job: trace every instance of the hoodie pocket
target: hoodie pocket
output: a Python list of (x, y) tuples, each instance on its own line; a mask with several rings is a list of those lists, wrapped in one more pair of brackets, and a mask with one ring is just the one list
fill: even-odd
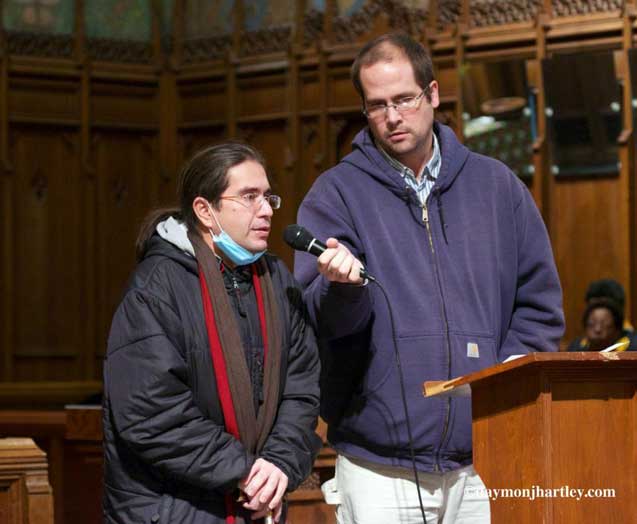
[(497, 363), (495, 343), (494, 337), (487, 335), (468, 332), (450, 332), (449, 337), (451, 349), (451, 362), (450, 377), (453, 378), (476, 372), (493, 365)]

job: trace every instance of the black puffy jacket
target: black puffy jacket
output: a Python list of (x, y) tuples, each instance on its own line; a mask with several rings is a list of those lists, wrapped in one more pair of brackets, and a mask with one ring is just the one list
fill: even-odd
[[(225, 522), (224, 494), (236, 487), (249, 471), (256, 457), (250, 455), (239, 441), (225, 431), (213, 370), (204, 318), (196, 260), (156, 235), (150, 241), (145, 257), (135, 270), (124, 297), (114, 316), (104, 368), (104, 515), (106, 524), (148, 523), (219, 524)], [(265, 254), (281, 309), (283, 348), (279, 410), (273, 428), (260, 456), (278, 466), (289, 478), (289, 490), (295, 489), (310, 473), (320, 442), (315, 432), (319, 399), (318, 383), (319, 367), (314, 334), (306, 322), (300, 292), (294, 279), (281, 261)], [(250, 279), (243, 279), (238, 290), (229, 290), (242, 334), (242, 340), (254, 349), (263, 346)]]

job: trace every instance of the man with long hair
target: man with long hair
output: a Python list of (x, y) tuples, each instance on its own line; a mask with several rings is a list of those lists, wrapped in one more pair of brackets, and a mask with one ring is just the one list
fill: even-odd
[(280, 260), (266, 252), (273, 213), (281, 205), (281, 198), (272, 193), (261, 155), (246, 144), (228, 143), (201, 150), (182, 169), (179, 189), (180, 209), (173, 213), (156, 213), (150, 216), (138, 240), (138, 264), (113, 319), (104, 369), (105, 522), (126, 524), (134, 522), (196, 524), (240, 523), (263, 518), (284, 522), (284, 492), (294, 489), (308, 476), (321, 443), (315, 432), (318, 412), (318, 359), (313, 331), (306, 323), (301, 294), (291, 274)]

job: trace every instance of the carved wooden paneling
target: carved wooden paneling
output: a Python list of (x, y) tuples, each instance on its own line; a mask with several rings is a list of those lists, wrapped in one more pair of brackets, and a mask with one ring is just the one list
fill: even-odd
[(458, 86), (459, 81), (458, 74), (458, 69), (453, 62), (446, 62), (441, 64), (437, 63), (434, 63), (434, 73), (439, 86), (439, 96), (444, 100), (455, 100), (460, 94), (460, 90)]
[(581, 15), (618, 10), (622, 9), (624, 4), (624, 0), (589, 0), (585, 1), (579, 0), (552, 0), (553, 11), (555, 16), (564, 16)]
[(314, 110), (320, 106), (320, 87), (318, 70), (314, 68), (310, 69), (302, 70), (299, 76), (300, 94), (300, 110)]
[(37, 79), (16, 76), (10, 79), (8, 96), (9, 114), (12, 119), (42, 119), (63, 122), (79, 121), (80, 101), (80, 87), (78, 81), (58, 78)]
[(90, 58), (97, 61), (146, 64), (152, 61), (153, 55), (153, 49), (151, 44), (146, 42), (131, 41), (103, 38), (90, 38), (87, 42), (87, 51)]
[(246, 31), (242, 34), (241, 43), (241, 53), (244, 57), (277, 52), (286, 52), (289, 47), (292, 30), (291, 26), (281, 26), (255, 31)]
[(355, 113), (350, 115), (335, 118), (330, 121), (330, 141), (332, 158), (335, 159), (334, 163), (352, 151), (352, 141), (358, 133), (366, 124), (366, 120), (362, 113)]
[(200, 150), (223, 141), (227, 138), (224, 126), (213, 128), (207, 128), (199, 130), (194, 130), (182, 131), (179, 136), (178, 141), (179, 155), (178, 155), (180, 166)]
[(359, 96), (352, 84), (350, 77), (350, 64), (345, 65), (335, 65), (331, 67), (329, 72), (328, 101), (330, 107), (346, 107), (350, 108), (355, 107), (361, 107), (361, 101)]
[(97, 297), (98, 339), (101, 343), (96, 350), (98, 354), (104, 351), (113, 314), (121, 299), (125, 284), (135, 264), (134, 244), (143, 218), (149, 210), (155, 206), (159, 171), (154, 156), (156, 136), (114, 131), (101, 131), (95, 134), (95, 156), (97, 191), (97, 231), (95, 231), (97, 271)]
[(438, 14), (437, 25), (438, 29), (443, 29), (443, 30), (456, 23), (461, 11), (461, 0), (438, 0)]
[(182, 59), (185, 64), (190, 64), (202, 62), (207, 62), (224, 58), (231, 47), (231, 38), (228, 34), (214, 37), (190, 39), (184, 41), (183, 48), (183, 54)]
[[(264, 149), (285, 207), (276, 215), (271, 247), (291, 260), (279, 237), (283, 224), (295, 221), (297, 205), (316, 177), (350, 150), (351, 139), (366, 122), (359, 112), (360, 101), (349, 80), (349, 68), (357, 46), (388, 29), (402, 29), (427, 42), (433, 54), (442, 101), (435, 118), (459, 129), (459, 44), (465, 41), (467, 59), (495, 61), (504, 56), (530, 57), (547, 52), (540, 29), (536, 36), (532, 28), (540, 9), (547, 9), (546, 26), (552, 45), (595, 46), (600, 34), (612, 38), (608, 19), (623, 16), (624, 3), (619, 0), (502, 0), (435, 0), (370, 0), (350, 4), (351, 12), (341, 7), (347, 3), (311, 1), (294, 3), (294, 15), (258, 24), (250, 23), (250, 1), (237, 11), (242, 33), (233, 35), (233, 0), (190, 0), (184, 4), (176, 1), (173, 34), (153, 32), (172, 44), (163, 48), (164, 56), (156, 58), (146, 25), (143, 41), (131, 41), (135, 36), (103, 34), (87, 27), (86, 14), (77, 13), (75, 33), (20, 33), (22, 26), (11, 26), (6, 39), (0, 33), (0, 162), (15, 165), (16, 172), (3, 168), (0, 217), (3, 221), (0, 291), (6, 289), (2, 314), (3, 343), (10, 341), (0, 370), (7, 379), (87, 379), (99, 377), (99, 366), (87, 365), (87, 359), (100, 358), (112, 310), (134, 263), (132, 246), (139, 220), (154, 204), (174, 199), (177, 163), (203, 146), (241, 135)], [(555, 181), (542, 170), (549, 148), (541, 143), (535, 155), (534, 189), (542, 183), (542, 210), (547, 219), (563, 279), (569, 337), (578, 331), (582, 292), (590, 279), (608, 275), (618, 278), (635, 292), (631, 269), (637, 254), (628, 244), (637, 221), (623, 203), (635, 198), (627, 177), (635, 175), (624, 145), (622, 172), (619, 179)], [(570, 209), (588, 213), (590, 194), (603, 192), (609, 208), (592, 207), (617, 240), (610, 260), (588, 244), (590, 222), (573, 219)], [(33, 346), (26, 327), (46, 341), (57, 357), (14, 357), (14, 352)], [(67, 254), (64, 270), (76, 278), (69, 284), (54, 279), (61, 269), (51, 254), (53, 237)], [(523, 23), (526, 31), (504, 31), (501, 26)], [(170, 89), (159, 89), (160, 78), (172, 77)], [(588, 263), (577, 265), (566, 255), (571, 251)], [(65, 308), (50, 300), (53, 295), (64, 298)], [(623, 206), (612, 206), (609, 194), (621, 200)], [(301, 23), (299, 40), (290, 28)], [(53, 126), (51, 132), (34, 126)], [(568, 43), (559, 39), (566, 30)], [(161, 149), (154, 135), (161, 134)], [(9, 135), (14, 143), (4, 147)], [(87, 324), (79, 329), (84, 314)]]
[(182, 124), (206, 121), (224, 121), (227, 112), (226, 101), (226, 91), (225, 78), (220, 79), (215, 79), (198, 82), (190, 82), (179, 85), (179, 105), (175, 108), (178, 112), (178, 117), (177, 121)]
[(280, 114), (288, 109), (288, 102), (286, 94), (286, 79), (285, 72), (259, 75), (242, 76), (238, 78), (237, 107), (237, 113), (239, 117), (246, 116), (255, 116), (261, 114)]
[(348, 16), (342, 15), (337, 17), (334, 21), (334, 42), (339, 43), (349, 43), (356, 42), (361, 35), (365, 35), (375, 28), (380, 17), (387, 25), (387, 30), (401, 30), (416, 36), (420, 27), (426, 19), (427, 13), (424, 9), (412, 9), (397, 0), (367, 0), (362, 8)]
[(542, 0), (510, 0), (505, 2), (500, 0), (472, 0), (470, 3), (471, 25), (477, 27), (490, 26), (494, 26), (506, 24), (526, 22), (534, 20), (538, 12), (542, 5)]
[(81, 277), (84, 271), (81, 236), (82, 212), (82, 182), (79, 175), (79, 138), (77, 133), (28, 127), (16, 131), (13, 155), (15, 165), (12, 222), (16, 227), (11, 240), (11, 260), (13, 287), (17, 292), (12, 302), (14, 339), (11, 348), (14, 358), (14, 379), (19, 380), (69, 380), (79, 375), (82, 353), (86, 346), (83, 337), (82, 307), (83, 289)]
[(151, 84), (146, 85), (140, 84), (112, 82), (106, 83), (96, 81), (91, 86), (91, 115), (93, 123), (99, 125), (114, 125), (120, 127), (131, 125), (151, 126), (158, 121), (158, 106), (155, 99), (158, 95), (158, 86)]
[(303, 46), (308, 47), (317, 43), (323, 35), (324, 17), (324, 13), (315, 9), (311, 8), (305, 14), (303, 18)]
[(72, 56), (74, 48), (74, 40), (72, 36), (68, 35), (63, 35), (32, 33), (12, 31), (7, 33), (7, 42), (8, 52), (13, 55), (30, 56), (52, 58), (66, 58)]
[(628, 282), (630, 269), (627, 263), (629, 256), (628, 236), (626, 230), (618, 227), (630, 211), (627, 207), (627, 200), (622, 193), (620, 179), (616, 178), (596, 179), (565, 180), (553, 184), (553, 201), (551, 217), (551, 237), (564, 294), (564, 306), (567, 323), (567, 328), (564, 340), (569, 341), (582, 333), (581, 317), (584, 309), (584, 298), (589, 282), (600, 278), (611, 277), (623, 283)]
[(319, 124), (317, 119), (303, 119), (300, 126), (301, 140), (300, 158), (299, 160), (301, 167), (301, 179), (297, 191), (297, 199), (300, 201), (310, 188), (315, 180), (320, 175), (323, 158), (320, 141), (319, 132)]

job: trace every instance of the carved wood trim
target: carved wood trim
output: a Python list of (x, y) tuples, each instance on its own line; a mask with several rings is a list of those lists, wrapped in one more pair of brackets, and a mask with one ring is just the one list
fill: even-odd
[(291, 44), (292, 26), (279, 26), (257, 31), (242, 31), (241, 48), (240, 52), (241, 56), (248, 56), (278, 52), (286, 52)]
[(495, 26), (507, 24), (528, 22), (535, 19), (542, 6), (542, 0), (510, 0), (506, 1), (496, 0), (473, 0), (470, 5), (470, 26), (475, 27)]
[(442, 30), (456, 23), (461, 13), (461, 0), (440, 0), (437, 2), (438, 6), (437, 29)]
[(46, 34), (30, 33), (18, 31), (10, 31), (6, 33), (8, 55), (15, 55), (34, 56), (52, 58), (69, 58), (73, 56), (75, 47), (75, 41), (73, 35), (64, 35)]
[(385, 15), (392, 29), (405, 31), (418, 39), (419, 35), (419, 29), (425, 22), (427, 18), (427, 11), (423, 9), (412, 9), (408, 8), (396, 0), (369, 0), (361, 10), (349, 16), (337, 16), (333, 21), (333, 43), (342, 44), (355, 42), (359, 36), (371, 31), (378, 16)]
[(182, 56), (182, 64), (190, 64), (202, 62), (207, 62), (224, 58), (230, 50), (232, 46), (232, 38), (230, 34), (206, 38), (191, 39), (183, 41)]
[(88, 55), (92, 60), (111, 62), (128, 63), (135, 63), (148, 64), (153, 62), (153, 47), (151, 43), (135, 41), (110, 39), (104, 38), (92, 38), (86, 40), (86, 47)]
[(552, 4), (553, 10), (553, 16), (558, 17), (582, 15), (620, 10), (624, 7), (624, 2), (629, 0), (589, 0), (585, 1), (577, 0), (553, 0)]
[(303, 18), (303, 46), (308, 47), (316, 43), (319, 39), (323, 37), (324, 17), (324, 13), (315, 9), (311, 9), (306, 12)]

